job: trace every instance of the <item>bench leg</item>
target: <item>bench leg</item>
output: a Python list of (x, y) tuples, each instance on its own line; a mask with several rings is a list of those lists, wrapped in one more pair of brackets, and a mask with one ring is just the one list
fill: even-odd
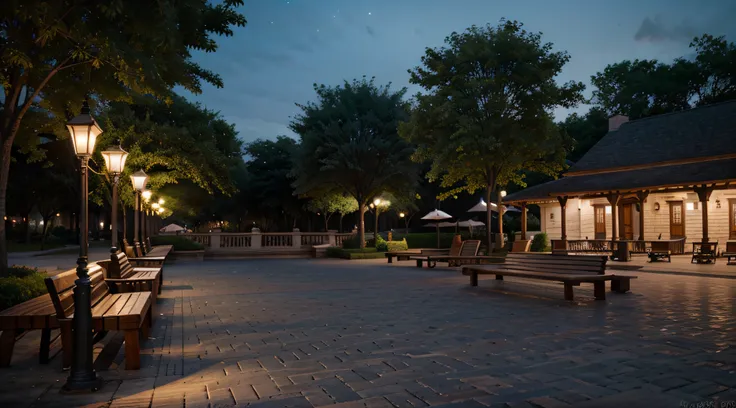
[(478, 273), (476, 272), (471, 272), (470, 279), (470, 285), (473, 286), (478, 286)]
[(574, 300), (573, 290), (573, 286), (572, 283), (564, 282), (564, 296), (565, 300), (570, 301)]
[(618, 293), (625, 293), (630, 290), (630, 279), (615, 279), (611, 281), (611, 290)]
[(427, 261), (427, 264), (428, 268), (434, 268), (436, 265), (436, 261)]
[(10, 364), (14, 347), (16, 334), (16, 330), (3, 330), (0, 336), (0, 367), (8, 367)]
[(136, 370), (140, 369), (140, 330), (125, 330), (125, 370)]
[(389, 256), (386, 258), (388, 259), (388, 263), (391, 264), (392, 262), (392, 258), (393, 257)]
[(422, 268), (422, 262), (423, 264), (422, 260), (416, 260), (416, 265), (418, 268)]
[(47, 328), (42, 329), (40, 346), (39, 353), (39, 364), (46, 364), (49, 362), (49, 358), (51, 338), (51, 329)]
[(606, 297), (605, 292), (605, 281), (597, 281), (599, 282), (594, 282), (594, 295), (596, 300), (605, 300)]
[(504, 279), (503, 275), (496, 275), (495, 278), (497, 280), (504, 280)]

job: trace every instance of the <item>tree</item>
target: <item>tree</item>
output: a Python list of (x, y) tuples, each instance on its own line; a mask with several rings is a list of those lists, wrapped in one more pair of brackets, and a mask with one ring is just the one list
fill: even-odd
[(408, 118), (408, 105), (403, 100), (405, 89), (396, 92), (390, 91), (390, 84), (386, 86), (375, 86), (374, 79), (368, 80), (364, 78), (333, 87), (314, 85), (318, 101), (298, 105), (303, 112), (291, 122), (291, 129), (300, 136), (301, 143), (294, 160), (294, 186), (298, 194), (316, 195), (335, 190), (349, 195), (357, 201), (359, 218), (358, 231), (361, 248), (365, 247), (365, 234), (364, 216), (368, 202), (383, 192), (404, 191), (416, 182), (416, 170), (410, 158), (414, 148), (399, 136), (397, 130), (400, 122)]
[(336, 213), (340, 213), (340, 230), (342, 230), (342, 219), (344, 215), (354, 212), (358, 209), (358, 204), (354, 198), (340, 193), (333, 192), (327, 194), (319, 195), (312, 199), (307, 203), (307, 207), (310, 211), (322, 216), (325, 224), (325, 231), (329, 231), (329, 226), (328, 226), (330, 218)]
[(416, 201), (422, 198), (418, 193), (408, 193), (406, 194), (399, 194), (395, 195), (392, 202), (394, 210), (404, 222), (406, 231), (408, 231), (411, 220), (419, 208), (418, 207)]
[[(460, 34), (453, 33), (445, 39), (446, 46), (434, 49), (427, 48), (421, 65), (411, 70), (411, 83), (422, 86), (426, 93), (418, 93), (410, 122), (403, 125), (400, 132), (406, 139), (418, 145), (414, 160), (432, 162), (427, 178), (440, 181), (441, 187), (450, 188), (441, 197), (451, 196), (460, 191), (473, 192), (478, 189), (485, 188), (486, 202), (491, 203), (491, 191), (498, 185), (512, 183), (524, 184), (522, 169), (555, 174), (562, 168), (564, 156), (562, 136), (551, 120), (552, 110), (557, 106), (571, 107), (582, 100), (583, 83), (574, 82), (558, 85), (555, 79), (569, 59), (567, 52), (552, 52), (552, 43), (541, 43), (541, 35), (527, 32), (519, 22), (502, 20), (498, 26), (472, 27)], [(491, 208), (489, 204), (486, 216), (489, 249), (491, 240)]]
[(689, 109), (695, 105), (702, 105), (719, 102), (736, 98), (736, 44), (727, 42), (723, 37), (715, 37), (707, 34), (692, 40), (690, 47), (695, 49), (696, 56), (693, 61), (683, 58), (675, 59), (670, 65), (653, 60), (627, 60), (607, 66), (604, 70), (591, 77), (592, 83), (596, 88), (593, 93), (593, 102), (610, 116), (620, 114), (636, 119), (652, 115), (674, 112)]
[[(268, 230), (272, 225), (276, 225), (280, 219), (284, 220), (284, 227), (294, 228), (306, 201), (294, 195), (290, 173), (292, 166), (292, 158), (297, 146), (297, 141), (286, 136), (278, 136), (275, 141), (259, 139), (246, 145), (245, 150), (248, 157), (247, 169), (251, 176), (248, 187), (249, 197), (248, 207), (258, 216), (262, 218), (262, 225)], [(291, 217), (291, 223), (287, 222), (287, 217)]]
[[(234, 26), (244, 26), (247, 20), (234, 9), (244, 4), (242, 0), (225, 0), (217, 4), (199, 0), (163, 0), (154, 2), (139, 0), (108, 2), (83, 2), (68, 0), (50, 2), (38, 0), (10, 0), (1, 2), (0, 11), (0, 79), (4, 94), (0, 120), (0, 217), (4, 217), (11, 150), (14, 144), (30, 149), (38, 143), (37, 123), (60, 124), (77, 112), (86, 94), (94, 94), (93, 101), (126, 100), (133, 94), (151, 94), (165, 99), (176, 85), (196, 93), (200, 92), (202, 81), (222, 87), (220, 76), (192, 62), (191, 51), (215, 52), (217, 47), (214, 35), (232, 36)], [(7, 270), (7, 252), (4, 223), (0, 227), (0, 272)]]
[(567, 135), (569, 140), (572, 142), (568, 149), (567, 159), (573, 162), (577, 161), (608, 132), (608, 116), (604, 110), (599, 107), (592, 107), (586, 114), (582, 115), (574, 113), (558, 124), (560, 131)]

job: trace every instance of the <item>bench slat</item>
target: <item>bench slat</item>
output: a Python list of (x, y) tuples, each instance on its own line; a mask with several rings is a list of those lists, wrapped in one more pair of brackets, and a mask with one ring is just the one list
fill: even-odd
[(550, 265), (528, 264), (517, 262), (505, 262), (502, 267), (512, 268), (516, 267), (534, 269), (544, 271), (559, 271), (564, 272), (569, 271), (573, 271), (581, 273), (596, 274), (601, 274), (605, 272), (601, 265), (597, 267), (569, 265)]

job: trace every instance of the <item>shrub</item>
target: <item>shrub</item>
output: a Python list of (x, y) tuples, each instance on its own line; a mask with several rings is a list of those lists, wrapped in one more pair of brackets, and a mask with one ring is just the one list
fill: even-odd
[(162, 245), (173, 245), (173, 251), (187, 251), (202, 250), (205, 248), (201, 244), (193, 241), (183, 236), (174, 236), (163, 235), (159, 236), (155, 236), (151, 237), (151, 246)]
[(386, 252), (388, 249), (387, 241), (384, 240), (382, 236), (379, 235), (376, 240), (375, 247), (378, 252)]
[(387, 251), (391, 252), (398, 251), (403, 251), (408, 250), (408, 245), (406, 239), (402, 239), (401, 241), (388, 241), (386, 242), (387, 246)]
[(47, 293), (47, 290), (44, 282), (45, 274), (36, 269), (20, 266), (13, 266), (9, 268), (7, 276), (0, 277), (0, 311), (20, 303)]
[(360, 247), (360, 243), (356, 233), (356, 235), (355, 235), (350, 236), (350, 237), (343, 240), (343, 244), (342, 247), (346, 249), (355, 249)]
[(345, 249), (338, 247), (328, 247), (326, 250), (326, 256), (330, 258), (351, 259), (367, 259), (382, 258), (384, 257), (383, 253), (377, 252), (376, 248), (352, 249)]
[[(395, 234), (393, 239), (397, 240), (401, 239), (406, 241), (409, 248), (437, 248), (437, 236), (436, 232), (429, 232), (427, 233), (410, 233), (405, 235)], [(458, 234), (452, 233), (440, 233), (440, 248), (451, 248), (453, 237)], [(468, 231), (461, 233), (463, 240), (470, 239)]]
[(532, 252), (545, 252), (549, 251), (549, 241), (546, 233), (540, 233), (535, 235), (531, 243), (530, 250)]

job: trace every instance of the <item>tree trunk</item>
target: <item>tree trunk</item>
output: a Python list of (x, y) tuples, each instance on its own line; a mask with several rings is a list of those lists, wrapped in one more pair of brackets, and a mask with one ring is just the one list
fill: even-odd
[(342, 233), (343, 231), (343, 219), (344, 215), (341, 213), (340, 212), (339, 224), (339, 228), (338, 232)]
[(24, 240), (26, 244), (30, 244), (31, 243), (31, 239), (30, 218), (30, 213), (23, 215), (23, 220), (25, 236)]
[(379, 211), (378, 206), (376, 206), (374, 214), (374, 240), (374, 246), (376, 242), (377, 244), (378, 233), (378, 229)]
[(492, 184), (488, 184), (486, 191), (486, 202), (487, 206), (486, 213), (487, 250), (487, 252), (490, 256), (491, 251), (491, 247), (492, 229), (491, 225), (492, 217), (491, 192), (492, 188)]
[(48, 228), (51, 217), (43, 217), (43, 221), (44, 223), (42, 232), (42, 236), (40, 249), (44, 251), (47, 236)]
[(499, 249), (504, 249), (505, 243), (503, 236), (503, 217), (502, 200), (501, 187), (497, 185), (497, 200), (499, 219)]
[(365, 239), (365, 225), (364, 221), (365, 209), (365, 204), (359, 202), (359, 211), (358, 209), (359, 214), (358, 231), (360, 247), (361, 249), (365, 248), (366, 244)]
[(5, 217), (7, 215), (6, 208), (6, 197), (11, 155), (11, 150), (13, 138), (11, 134), (0, 134), (0, 138), (3, 142), (0, 152), (0, 220), (3, 220), (0, 224), (0, 276), (6, 276), (8, 268), (8, 256), (7, 237)]

